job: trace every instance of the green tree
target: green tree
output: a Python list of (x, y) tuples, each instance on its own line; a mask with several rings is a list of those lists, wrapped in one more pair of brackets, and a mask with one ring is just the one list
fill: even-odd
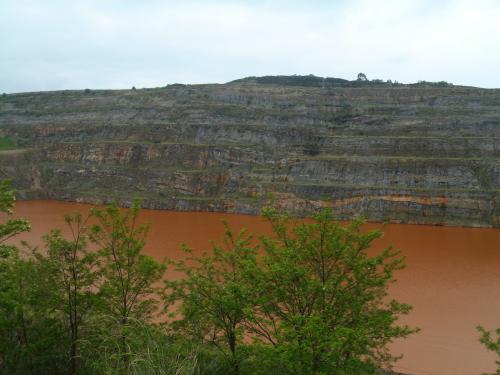
[[(497, 328), (494, 332), (485, 330), (482, 326), (478, 326), (477, 329), (481, 334), (480, 341), (487, 349), (496, 353), (499, 358), (500, 359), (500, 328)], [(497, 367), (496, 371), (493, 375), (500, 375), (500, 360), (497, 359), (496, 363)]]
[(0, 210), (3, 220), (0, 224), (0, 373), (30, 374), (57, 373), (62, 358), (60, 354), (60, 328), (58, 321), (47, 307), (46, 300), (46, 286), (41, 270), (36, 262), (28, 254), (21, 256), (18, 248), (7, 241), (13, 237), (30, 229), (29, 223), (23, 219), (14, 219), (12, 215), (15, 202), (15, 193), (9, 181), (0, 181)]
[(10, 360), (9, 353), (13, 347), (13, 340), (11, 340), (15, 331), (15, 325), (13, 319), (13, 313), (16, 308), (15, 294), (14, 292), (16, 281), (13, 274), (18, 258), (19, 250), (14, 246), (6, 242), (18, 234), (29, 230), (30, 227), (26, 220), (12, 218), (15, 201), (15, 192), (11, 187), (11, 183), (7, 179), (0, 182), (0, 212), (3, 213), (0, 225), (0, 371), (9, 365)]
[(50, 294), (49, 301), (53, 310), (59, 312), (66, 328), (69, 345), (69, 374), (76, 374), (78, 369), (78, 360), (81, 356), (79, 349), (79, 342), (82, 338), (81, 330), (85, 320), (96, 300), (95, 290), (99, 275), (97, 271), (98, 260), (96, 252), (90, 252), (87, 248), (87, 240), (88, 234), (87, 223), (90, 217), (82, 218), (80, 212), (65, 216), (65, 221), (71, 233), (71, 239), (64, 238), (60, 230), (53, 230), (44, 237), (46, 251), (42, 252), (34, 251), (35, 258), (44, 269)]
[(228, 360), (232, 374), (239, 374), (242, 355), (239, 349), (244, 333), (243, 324), (252, 300), (252, 286), (249, 281), (248, 272), (255, 269), (256, 265), (257, 247), (251, 245), (252, 237), (243, 230), (236, 236), (225, 221), (224, 247), (213, 244), (211, 253), (205, 253), (200, 257), (191, 255), (192, 250), (184, 246), (184, 250), (190, 255), (185, 259), (173, 263), (178, 271), (183, 272), (183, 277), (176, 281), (167, 282), (167, 309), (173, 303), (180, 302), (179, 311), (182, 318), (174, 323), (176, 330), (182, 334), (196, 338), (214, 345)]
[(63, 325), (59, 314), (53, 310), (53, 306), (50, 302), (50, 285), (46, 282), (47, 278), (45, 271), (33, 257), (24, 255), (9, 258), (7, 276), (3, 279), (0, 308), (0, 368), (4, 365), (5, 374), (36, 374), (59, 373), (65, 371), (68, 357), (66, 349), (68, 346)]
[(0, 260), (9, 257), (12, 253), (16, 253), (17, 251), (16, 247), (8, 244), (8, 240), (19, 234), (30, 230), (30, 225), (25, 219), (14, 219), (12, 210), (15, 204), (15, 192), (11, 187), (11, 182), (8, 180), (0, 181), (0, 212), (5, 214), (5, 220), (0, 225)]
[(357, 220), (345, 227), (335, 220), (329, 209), (313, 216), (311, 221), (291, 222), (287, 215), (272, 209), (265, 209), (264, 215), (272, 225), (274, 236), (261, 238), (265, 252), (261, 272), (254, 277), (255, 289), (259, 297), (255, 304), (254, 314), (247, 324), (249, 332), (266, 343), (272, 344), (272, 355), (280, 360), (282, 372), (294, 374), (317, 374), (330, 373), (354, 374), (375, 372), (397, 360), (387, 351), (387, 345), (395, 339), (405, 337), (417, 330), (397, 325), (398, 316), (410, 312), (410, 306), (388, 298), (388, 284), (394, 281), (393, 272), (403, 268), (403, 259), (390, 247), (371, 257), (367, 252), (373, 241), (383, 234), (379, 231), (362, 232), (362, 221)]
[(367, 76), (363, 73), (358, 73), (357, 78), (358, 81), (368, 81)]
[(44, 282), (45, 277), (41, 275), (37, 262), (30, 257), (26, 259), (17, 255), (9, 258), (0, 293), (0, 373), (13, 374), (36, 374), (59, 373), (66, 363), (66, 345), (64, 333), (59, 317), (53, 313), (47, 301), (47, 286)]
[(93, 209), (93, 215), (99, 222), (91, 227), (91, 239), (99, 247), (101, 283), (99, 292), (101, 303), (101, 310), (104, 315), (103, 321), (110, 322), (107, 333), (120, 337), (116, 363), (117, 368), (128, 367), (130, 356), (129, 350), (131, 346), (129, 340), (133, 339), (132, 321), (146, 323), (150, 322), (158, 306), (158, 283), (162, 278), (166, 269), (165, 262), (161, 263), (144, 253), (143, 249), (148, 231), (148, 226), (139, 224), (138, 219), (140, 208), (140, 203), (136, 200), (130, 209), (122, 211), (116, 204), (112, 204), (103, 209)]

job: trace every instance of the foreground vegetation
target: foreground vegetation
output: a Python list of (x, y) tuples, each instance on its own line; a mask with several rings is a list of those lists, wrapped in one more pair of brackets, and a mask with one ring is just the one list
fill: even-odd
[[(226, 222), (223, 246), (214, 244), (212, 250), (200, 257), (193, 257), (188, 247), (184, 260), (159, 262), (143, 253), (148, 227), (138, 223), (139, 205), (137, 201), (129, 210), (121, 210), (115, 205), (93, 210), (87, 217), (77, 213), (65, 217), (71, 236), (65, 237), (60, 230), (53, 230), (45, 236), (43, 248), (33, 248), (26, 244), (19, 250), (6, 240), (30, 228), (26, 221), (12, 218), (14, 196), (7, 181), (0, 184), (0, 210), (5, 214), (0, 229), (0, 374), (376, 374), (391, 367), (396, 359), (386, 348), (394, 339), (407, 337), (417, 329), (398, 324), (398, 317), (410, 312), (410, 306), (388, 298), (387, 287), (394, 280), (394, 272), (404, 267), (402, 256), (389, 248), (371, 257), (367, 252), (373, 241), (382, 235), (380, 231), (363, 232), (361, 220), (342, 227), (328, 210), (318, 213), (309, 221), (295, 221), (282, 212), (268, 208), (262, 213), (272, 227), (272, 236), (253, 237), (244, 231), (236, 234)], [(174, 280), (164, 279), (167, 266), (185, 276)]]
[(496, 361), (496, 365), (497, 367), (495, 373), (490, 375), (500, 375), (500, 328), (495, 329), (497, 330), (491, 331), (485, 330), (482, 326), (478, 326), (477, 328), (481, 335), (480, 342), (489, 350), (497, 354), (498, 359)]

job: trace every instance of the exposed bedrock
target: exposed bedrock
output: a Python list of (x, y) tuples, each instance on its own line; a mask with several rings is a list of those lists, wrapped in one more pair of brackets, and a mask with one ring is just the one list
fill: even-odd
[(11, 178), (23, 199), (46, 198), (98, 203), (116, 199), (126, 206), (135, 197), (142, 198), (146, 208), (257, 213), (270, 200), (300, 214), (330, 205), (342, 219), (362, 215), (370, 220), (472, 226), (500, 226), (500, 214), (497, 202), (500, 190), (500, 91), (456, 86), (441, 87), (415, 86), (318, 87), (284, 86), (241, 81), (222, 85), (176, 85), (155, 89), (106, 91), (71, 91), (13, 94), (0, 97), (0, 139), (11, 146), (0, 150), (0, 178)]

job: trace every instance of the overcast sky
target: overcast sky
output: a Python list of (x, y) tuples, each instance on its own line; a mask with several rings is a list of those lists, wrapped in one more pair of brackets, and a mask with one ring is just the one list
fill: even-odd
[(0, 0), (0, 92), (15, 92), (62, 89), (156, 87), (172, 83), (220, 83), (251, 75), (308, 74), (354, 79), (358, 72), (363, 72), (370, 78), (390, 79), (405, 82), (446, 80), (452, 83), (485, 87), (500, 87), (500, 0), (385, 0), (275, 1), (107, 0)]

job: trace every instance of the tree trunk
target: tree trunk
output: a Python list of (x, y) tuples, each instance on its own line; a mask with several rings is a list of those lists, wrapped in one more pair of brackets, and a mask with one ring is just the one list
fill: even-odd
[(239, 362), (236, 357), (236, 347), (237, 345), (236, 340), (236, 336), (234, 331), (231, 331), (228, 335), (228, 342), (231, 353), (232, 367), (232, 371), (233, 375), (238, 375), (239, 373)]

